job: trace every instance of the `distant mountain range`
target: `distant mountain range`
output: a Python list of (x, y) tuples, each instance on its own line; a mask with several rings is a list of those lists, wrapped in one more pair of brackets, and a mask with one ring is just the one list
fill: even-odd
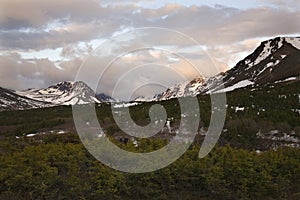
[[(201, 94), (205, 94), (225, 92), (229, 92), (239, 88), (250, 86), (255, 87), (256, 85), (275, 84), (282, 81), (293, 82), (300, 80), (300, 37), (279, 37), (262, 42), (255, 50), (255, 51), (244, 59), (237, 63), (235, 67), (225, 72), (209, 78), (199, 77), (189, 82), (181, 83), (172, 86), (162, 93), (158, 94), (153, 97), (140, 97), (134, 100), (139, 102), (150, 101), (159, 101), (188, 96), (195, 96)], [(13, 91), (0, 87), (0, 110), (15, 110), (55, 106), (60, 105), (64, 105), (87, 104), (93, 102), (97, 103), (108, 102), (120, 102), (105, 94), (95, 94), (91, 88), (86, 84), (82, 82), (78, 82), (64, 81), (44, 89), (31, 89), (23, 91)]]
[(24, 91), (19, 92), (17, 90), (16, 94), (32, 99), (56, 105), (64, 105), (85, 104), (91, 102), (101, 103), (100, 102), (100, 101), (96, 99), (93, 90), (84, 83), (82, 82), (77, 82), (66, 81), (56, 84), (44, 89), (32, 89)]
[(88, 85), (83, 82), (64, 81), (48, 87), (44, 89), (30, 89), (23, 91), (14, 91), (6, 89), (0, 87), (0, 110), (15, 110), (35, 108), (49, 107), (61, 105), (65, 105), (86, 104), (94, 102), (95, 103), (109, 102), (116, 101), (112, 98), (104, 94), (99, 94), (95, 95), (93, 91)]

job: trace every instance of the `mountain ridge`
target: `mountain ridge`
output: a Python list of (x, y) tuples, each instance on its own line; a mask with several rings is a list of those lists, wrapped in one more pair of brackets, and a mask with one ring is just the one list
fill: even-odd
[(50, 107), (52, 104), (41, 101), (39, 101), (28, 98), (27, 97), (16, 94), (15, 91), (7, 89), (0, 87), (0, 111), (9, 110), (15, 110), (26, 109), (35, 108)]
[[(152, 100), (158, 101), (187, 96), (195, 96), (199, 94), (206, 94), (232, 91), (236, 89), (246, 87), (250, 85), (261, 85), (284, 80), (292, 77), (299, 78), (300, 74), (300, 37), (277, 37), (272, 39), (264, 41), (249, 55), (240, 61), (232, 68), (224, 72), (222, 72), (212, 77), (208, 78), (204, 81), (198, 80), (198, 78), (186, 83), (179, 83), (170, 87), (164, 92), (155, 96)], [(187, 87), (192, 83), (197, 83), (199, 87), (193, 88)], [(182, 93), (176, 91), (188, 90), (188, 92)]]
[[(283, 81), (300, 81), (300, 37), (277, 37), (272, 39), (264, 41), (249, 55), (240, 61), (232, 68), (215, 76), (209, 78), (199, 77), (183, 83), (178, 83), (170, 87), (163, 92), (152, 97), (137, 97), (134, 101), (139, 102), (160, 101), (188, 96), (195, 96), (203, 94), (207, 94), (225, 92), (229, 92), (239, 88), (250, 86), (261, 85)], [(0, 87), (0, 110), (13, 109), (24, 109), (55, 106), (60, 105), (69, 105), (110, 102), (111, 103), (120, 103), (120, 101), (102, 93), (97, 94), (85, 83), (81, 81), (63, 81), (43, 89), (30, 89), (22, 91), (14, 91)]]

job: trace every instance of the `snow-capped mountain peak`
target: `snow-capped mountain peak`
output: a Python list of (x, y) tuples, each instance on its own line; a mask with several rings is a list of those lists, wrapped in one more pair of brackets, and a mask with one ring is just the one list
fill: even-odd
[(278, 37), (273, 39), (262, 42), (260, 46), (250, 55), (236, 65), (244, 65), (246, 68), (246, 70), (258, 64), (269, 57), (271, 55), (281, 48), (288, 44), (299, 50), (300, 50), (300, 37)]
[(277, 81), (284, 80), (290, 77), (299, 77), (300, 73), (300, 37), (277, 37), (263, 42), (254, 50), (254, 52), (239, 62), (231, 69), (225, 72), (206, 79), (200, 78), (194, 80), (188, 83), (179, 83), (169, 88), (161, 94), (156, 95), (156, 100), (163, 100), (187, 96), (194, 96), (198, 94), (210, 93), (227, 92), (251, 85), (273, 83)]
[(167, 100), (167, 99), (183, 97), (188, 96), (194, 96), (198, 94), (200, 89), (203, 85), (205, 83), (205, 79), (203, 77), (199, 77), (192, 80), (193, 81), (188, 81), (181, 83), (175, 84), (177, 85), (172, 86), (166, 90), (166, 91), (161, 94), (155, 95), (153, 99), (157, 101), (160, 100)]
[(96, 94), (97, 101), (98, 100), (101, 102), (118, 102), (120, 101), (116, 99), (103, 93), (99, 93), (101, 94)]
[(45, 102), (51, 103), (57, 105), (65, 105), (84, 104), (94, 102), (99, 103), (100, 101), (95, 98), (95, 95), (92, 89), (84, 83), (82, 82), (63, 81), (44, 89), (34, 89), (18, 92), (16, 93), (18, 94), (26, 97), (32, 99)]
[[(170, 87), (162, 93), (158, 94), (153, 97), (139, 97), (134, 101), (157, 101), (188, 96), (195, 96), (199, 94), (207, 94), (233, 91), (233, 90), (249, 86), (254, 87), (261, 85), (281, 82), (285, 80), (300, 81), (300, 37), (278, 37), (273, 39), (262, 42), (249, 56), (239, 62), (232, 69), (209, 78), (200, 77), (193, 80), (177, 84)], [(2, 88), (0, 88), (0, 110), (11, 109), (21, 109), (45, 107), (60, 105), (88, 104), (94, 102), (98, 103), (103, 102), (117, 102), (119, 101), (104, 94), (99, 94), (95, 95), (94, 91), (87, 85), (83, 82), (64, 81), (42, 89), (31, 89), (17, 92)]]
[(262, 42), (260, 46), (256, 48), (254, 52), (241, 61), (234, 67), (226, 72), (223, 78), (225, 85), (234, 84), (242, 80), (248, 80), (260, 84), (271, 83), (275, 81), (287, 78), (291, 76), (299, 74), (300, 70), (299, 67), (299, 54), (300, 52), (297, 46), (300, 42), (300, 38), (294, 38), (278, 37), (273, 39)]

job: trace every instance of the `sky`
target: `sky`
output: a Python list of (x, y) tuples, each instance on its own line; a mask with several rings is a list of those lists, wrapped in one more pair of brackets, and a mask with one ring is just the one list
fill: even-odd
[(255, 49), (262, 41), (278, 36), (300, 36), (300, 2), (296, 0), (196, 0), (125, 0), (121, 1), (101, 0), (62, 0), (58, 1), (42, 0), (1, 0), (0, 5), (0, 86), (16, 90), (22, 90), (30, 88), (45, 88), (52, 84), (66, 80), (78, 80), (82, 79), (97, 88), (97, 92), (101, 92), (111, 95), (115, 94), (115, 98), (128, 98), (155, 94), (176, 83), (191, 80), (201, 75), (208, 77), (229, 69)]

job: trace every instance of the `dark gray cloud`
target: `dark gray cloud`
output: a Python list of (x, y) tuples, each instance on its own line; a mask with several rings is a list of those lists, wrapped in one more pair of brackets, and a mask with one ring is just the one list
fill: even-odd
[(74, 80), (75, 78), (76, 71), (82, 63), (82, 60), (78, 58), (68, 61), (62, 62), (60, 65), (62, 69), (57, 68), (53, 62), (48, 59), (22, 59), (19, 54), (13, 53), (15, 54), (4, 55), (0, 56), (0, 86), (12, 89), (16, 89), (21, 90), (31, 88), (42, 88), (58, 82), (64, 80)]
[[(113, 33), (127, 27), (163, 27), (177, 30), (187, 34), (194, 38), (201, 43), (210, 45), (231, 43), (254, 37), (260, 37), (277, 35), (282, 34), (292, 34), (300, 32), (300, 11), (293, 11), (281, 9), (276, 9), (268, 7), (244, 10), (222, 6), (211, 7), (205, 6), (194, 6), (188, 7), (176, 4), (170, 4), (158, 9), (139, 8), (135, 5), (117, 5), (104, 8), (95, 1), (89, 0), (83, 2), (79, 0), (74, 1), (70, 0), (62, 0), (59, 4), (54, 1), (39, 1), (29, 0), (21, 6), (9, 0), (4, 0), (2, 3), (5, 8), (0, 17), (0, 25), (2, 32), (0, 32), (0, 43), (3, 50), (12, 50), (16, 49), (25, 50), (32, 49), (57, 48), (69, 44), (75, 44), (81, 41), (89, 41), (94, 39), (107, 37)], [(152, 36), (155, 41), (158, 36)]]

